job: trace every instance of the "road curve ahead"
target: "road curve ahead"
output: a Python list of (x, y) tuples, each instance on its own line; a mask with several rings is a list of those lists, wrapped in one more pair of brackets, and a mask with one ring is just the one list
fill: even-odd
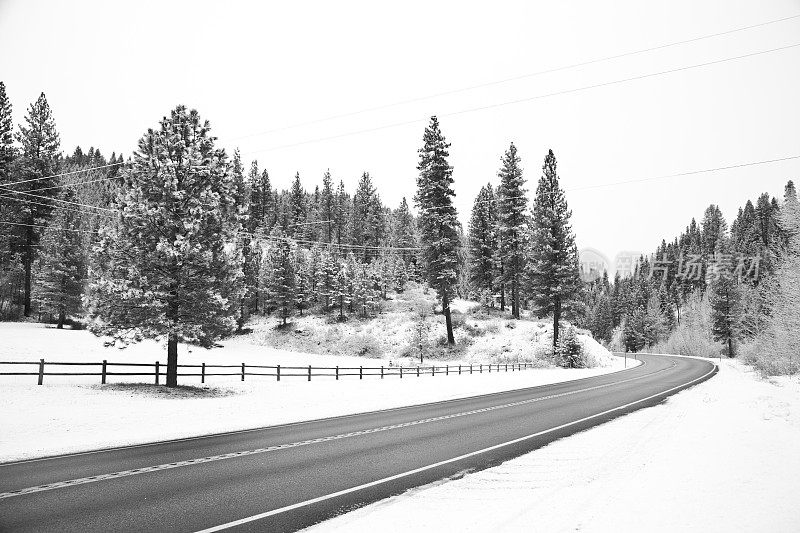
[(657, 404), (667, 396), (711, 377), (718, 369), (712, 362), (686, 358), (644, 355), (643, 365), (621, 372), (562, 383), (410, 407), (239, 432), (0, 465), (0, 531), (106, 532), (111, 531), (294, 531), (356, 507), (421, 485), (471, 470), (485, 468), (540, 447), (555, 440), (637, 409)]

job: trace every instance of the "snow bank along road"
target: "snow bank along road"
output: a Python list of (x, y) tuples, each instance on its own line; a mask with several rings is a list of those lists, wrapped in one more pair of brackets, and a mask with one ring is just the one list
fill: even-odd
[[(4, 464), (0, 465), (0, 531), (286, 531), (299, 529), (357, 506), (472, 469), (485, 468), (636, 409), (659, 403), (667, 396), (711, 377), (718, 369), (712, 362), (686, 358), (646, 355), (643, 364), (626, 371), (562, 383), (448, 401), (239, 432)], [(154, 419), (152, 423), (169, 424), (169, 420)]]

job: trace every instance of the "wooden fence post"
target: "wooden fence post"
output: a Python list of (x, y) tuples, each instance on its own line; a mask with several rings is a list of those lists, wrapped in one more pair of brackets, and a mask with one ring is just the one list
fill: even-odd
[(470, 375), (474, 374), (473, 373), (473, 366), (474, 365), (470, 364)]
[(335, 379), (338, 380), (339, 380), (339, 369), (338, 364), (335, 369)]
[(38, 385), (43, 385), (44, 367), (45, 364), (44, 359), (40, 359), (39, 368), (38, 381)]
[(417, 377), (421, 376), (420, 375), (420, 370), (418, 365), (416, 368)]
[(363, 366), (360, 366), (359, 369), (359, 379), (363, 379)]
[(160, 364), (157, 360), (155, 363), (155, 385), (159, 385)]
[(449, 365), (446, 365), (446, 376), (450, 375), (449, 374)]
[(488, 373), (491, 373), (491, 365), (492, 367), (491, 362), (488, 366)]
[(384, 368), (385, 367), (381, 366), (381, 373), (380, 375), (381, 379), (384, 379)]
[(401, 380), (403, 376), (403, 368), (404, 367), (400, 366), (400, 376)]
[(308, 368), (308, 380), (310, 383), (311, 379), (311, 374), (312, 370), (311, 369), (311, 365), (309, 365)]
[(201, 383), (204, 383), (205, 381), (205, 363), (202, 363), (201, 368)]
[(479, 367), (479, 373), (483, 374), (482, 373), (482, 364), (480, 364)]
[(458, 367), (458, 374), (461, 375), (461, 364), (459, 364)]
[(430, 375), (434, 376), (435, 374), (435, 365), (432, 365), (431, 370), (432, 368), (432, 374)]
[(245, 363), (242, 363), (241, 368), (241, 381), (244, 381), (245, 379)]
[(107, 363), (107, 360), (104, 359), (102, 363), (102, 365), (101, 384), (106, 384)]
[(281, 369), (280, 365), (277, 365), (276, 370), (277, 381), (280, 381), (281, 376), (280, 373), (280, 369)]

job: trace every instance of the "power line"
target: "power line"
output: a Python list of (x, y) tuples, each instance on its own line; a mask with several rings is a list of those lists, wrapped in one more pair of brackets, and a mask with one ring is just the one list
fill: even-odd
[[(563, 189), (566, 192), (576, 192), (601, 188), (666, 179), (720, 171), (761, 165), (793, 160), (800, 159), (800, 154), (783, 157), (729, 165), (711, 168), (683, 172), (665, 175), (653, 176), (599, 184)], [(509, 199), (528, 198), (525, 196), (513, 196), (502, 198), (499, 197), (489, 200), (474, 201), (473, 205), (477, 203), (483, 204), (497, 202)], [(467, 205), (463, 203), (459, 203), (463, 208)]]
[(39, 195), (27, 192), (10, 189), (4, 189), (0, 186), (0, 191), (4, 192), (8, 192), (12, 193), (46, 200), (59, 202), (70, 205), (74, 205), (84, 207), (110, 212), (116, 212), (116, 210), (106, 208), (97, 206), (93, 206), (89, 204), (85, 204), (66, 200)]
[[(524, 103), (555, 96), (574, 93), (670, 74), (724, 63), (790, 49), (798, 47), (800, 43), (790, 45), (702, 63), (616, 80), (549, 93), (470, 108), (437, 115), (441, 117), (448, 117)], [(241, 154), (252, 154), (273, 151), (326, 141), (408, 125), (429, 121), (429, 117), (387, 124), (367, 129), (357, 130), (335, 135), (317, 138), (299, 142), (275, 146), (268, 148), (245, 152)]]
[(0, 184), (0, 186), (5, 187), (48, 179), (72, 175), (85, 172), (127, 164), (123, 161), (104, 165), (80, 169), (73, 171), (50, 175), (26, 180), (22, 180), (14, 182)]
[(231, 141), (249, 138), (339, 119), (427, 100), (521, 80), (546, 74), (554, 73), (641, 54), (718, 37), (799, 18), (800, 14), (719, 32), (632, 51), (539, 71), (524, 74), (427, 95), (362, 109), (299, 123), (292, 124), (273, 129), (231, 138)]
[[(729, 62), (786, 50), (798, 47), (800, 43), (789, 45), (721, 59), (652, 73), (569, 89), (481, 106), (441, 114), (437, 116), (444, 117), (455, 116), (529, 102), (537, 100), (630, 82)], [(334, 135), (244, 152), (242, 154), (254, 154), (279, 150), (367, 133), (425, 122), (430, 119), (426, 117), (381, 125), (370, 128), (352, 131)], [(127, 164), (126, 162), (118, 162), (105, 165), (76, 170), (71, 172), (51, 175), (33, 179), (1, 184), (0, 187), (6, 188), (10, 186), (41, 180)], [(94, 181), (101, 181), (111, 179), (111, 177), (106, 177)], [(779, 21), (800, 17), (796, 15)]]
[(37, 228), (42, 229), (46, 229), (50, 228), (59, 230), (94, 234), (98, 234), (99, 232), (94, 231), (73, 229), (61, 227), (30, 224), (6, 221), (0, 221), (0, 224), (4, 224), (17, 226)]

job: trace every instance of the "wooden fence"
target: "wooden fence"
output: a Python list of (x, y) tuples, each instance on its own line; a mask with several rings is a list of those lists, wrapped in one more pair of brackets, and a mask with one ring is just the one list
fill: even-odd
[[(442, 375), (458, 375), (521, 371), (534, 367), (531, 363), (460, 365), (401, 367), (403, 366), (357, 367), (340, 367), (286, 366), (269, 366), (245, 364), (223, 365), (213, 365), (203, 363), (191, 365), (178, 365), (178, 377), (200, 377), (200, 383), (205, 383), (206, 377), (227, 376), (239, 376), (243, 382), (246, 376), (274, 377), (278, 381), (287, 377), (306, 377), (308, 382), (314, 377), (332, 377), (338, 380), (342, 377), (384, 377), (396, 376), (400, 378)], [(37, 361), (0, 361), (0, 368), (4, 365), (36, 365), (35, 371), (21, 371), (29, 368), (18, 366), (20, 372), (0, 372), (0, 376), (38, 376), (38, 386), (43, 384), (45, 376), (99, 376), (102, 384), (106, 384), (107, 376), (152, 376), (155, 384), (159, 384), (162, 376), (166, 377), (166, 365), (157, 361), (153, 363), (116, 363), (105, 360), (101, 362), (62, 362), (41, 360)], [(80, 372), (51, 371), (46, 367), (79, 367)], [(137, 371), (116, 371), (121, 367), (133, 368)], [(145, 372), (146, 367), (153, 369)]]

